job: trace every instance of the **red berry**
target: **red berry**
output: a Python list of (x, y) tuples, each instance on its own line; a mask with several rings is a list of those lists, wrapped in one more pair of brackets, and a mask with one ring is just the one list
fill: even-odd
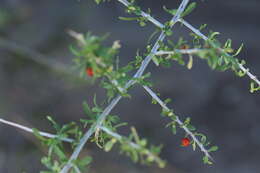
[(181, 142), (181, 146), (186, 147), (190, 145), (190, 139), (186, 137), (187, 138), (182, 138)]
[(93, 69), (91, 67), (87, 67), (89, 68), (86, 68), (86, 74), (91, 77), (94, 75)]

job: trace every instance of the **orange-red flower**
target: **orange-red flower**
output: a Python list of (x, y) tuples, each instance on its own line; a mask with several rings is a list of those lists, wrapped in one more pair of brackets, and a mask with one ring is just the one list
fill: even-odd
[(186, 137), (184, 138), (182, 138), (181, 142), (181, 146), (186, 147), (190, 145), (190, 139)]
[(91, 67), (87, 67), (89, 68), (86, 68), (86, 74), (91, 77), (94, 75), (93, 69)]

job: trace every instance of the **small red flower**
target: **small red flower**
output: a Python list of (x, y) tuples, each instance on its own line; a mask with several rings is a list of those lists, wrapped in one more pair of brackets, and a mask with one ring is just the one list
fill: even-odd
[(87, 67), (89, 68), (86, 68), (86, 74), (91, 77), (94, 75), (93, 69), (91, 67)]
[(184, 138), (182, 138), (181, 142), (181, 146), (186, 147), (190, 145), (190, 139), (186, 137)]

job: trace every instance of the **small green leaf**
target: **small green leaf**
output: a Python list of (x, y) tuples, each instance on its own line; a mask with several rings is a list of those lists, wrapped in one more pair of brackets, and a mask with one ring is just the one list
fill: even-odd
[(78, 165), (84, 167), (88, 165), (92, 162), (92, 158), (93, 157), (87, 156), (85, 157), (79, 161), (78, 160)]
[(167, 29), (165, 32), (165, 34), (168, 36), (170, 36), (174, 33), (170, 30), (172, 29)]
[(54, 153), (58, 155), (56, 156), (58, 156), (60, 160), (65, 160), (66, 159), (66, 155), (65, 154), (62, 150), (63, 149), (59, 148), (56, 144), (53, 149), (54, 149)]
[(128, 21), (133, 21), (138, 20), (138, 17), (117, 17), (121, 20)]
[(113, 139), (112, 139), (105, 144), (104, 150), (107, 152), (111, 150), (114, 145), (117, 141), (114, 137)]
[(42, 141), (46, 140), (41, 134), (40, 136), (39, 130), (38, 130), (34, 128), (31, 130), (33, 130), (33, 134), (39, 139)]
[(174, 16), (175, 14), (176, 16), (177, 10), (178, 9), (173, 9), (171, 10), (166, 8), (166, 6), (163, 6), (163, 9), (170, 14)]
[(203, 163), (206, 164), (212, 164), (211, 160), (210, 162), (208, 156), (205, 155), (203, 158)]
[(244, 43), (242, 43), (238, 50), (236, 52), (233, 56), (237, 56), (242, 50), (244, 45), (242, 44)]
[(193, 140), (192, 147), (194, 152), (196, 149), (196, 144)]
[(177, 129), (175, 124), (173, 124), (172, 127), (171, 132), (172, 130), (172, 133), (176, 135), (177, 133)]
[(168, 98), (163, 102), (166, 104), (170, 103), (172, 100), (169, 98)]
[(51, 116), (47, 116), (47, 118), (52, 124), (54, 128), (58, 131), (60, 130), (60, 126), (55, 122)]
[(213, 40), (216, 36), (220, 34), (219, 32), (212, 32), (209, 37), (209, 40)]
[(187, 117), (184, 122), (185, 127), (186, 126), (190, 124), (191, 120), (191, 118), (189, 117)]
[(187, 127), (190, 131), (192, 131), (196, 130), (196, 128), (190, 124), (188, 124)]
[(207, 27), (207, 24), (202, 24), (199, 29), (200, 30), (202, 30)]
[(90, 107), (89, 106), (85, 100), (82, 105), (83, 105), (83, 109), (84, 113), (88, 116), (91, 116), (93, 114)]
[(189, 61), (187, 65), (187, 68), (190, 70), (192, 68), (193, 64), (193, 56), (190, 55), (189, 57)]
[(146, 24), (144, 21), (140, 21), (139, 24), (142, 28), (143, 27), (147, 25)]
[(196, 2), (194, 2), (190, 4), (181, 15), (181, 17), (187, 16), (189, 14), (196, 8)]
[(205, 135), (200, 135), (202, 136), (201, 139), (201, 143), (204, 144), (206, 143), (207, 139)]
[(218, 150), (218, 146), (213, 146), (207, 151), (209, 152), (213, 152)]
[(159, 60), (154, 56), (152, 59), (154, 63), (158, 66), (159, 64)]
[(251, 82), (250, 85), (250, 92), (253, 93), (260, 90), (260, 86), (256, 87), (254, 82)]

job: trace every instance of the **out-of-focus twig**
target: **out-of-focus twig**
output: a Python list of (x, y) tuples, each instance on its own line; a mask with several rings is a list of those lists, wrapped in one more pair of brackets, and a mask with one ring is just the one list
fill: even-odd
[[(16, 128), (21, 129), (25, 131), (30, 133), (34, 133), (33, 129), (19, 124), (9, 121), (5, 120), (0, 118), (0, 123), (6, 124)], [(70, 142), (70, 143), (74, 141), (74, 139), (68, 138), (60, 137), (57, 135), (52, 134), (45, 132), (40, 131), (38, 132), (39, 134), (40, 135), (44, 137), (51, 138), (58, 138), (63, 141), (66, 142)]]

